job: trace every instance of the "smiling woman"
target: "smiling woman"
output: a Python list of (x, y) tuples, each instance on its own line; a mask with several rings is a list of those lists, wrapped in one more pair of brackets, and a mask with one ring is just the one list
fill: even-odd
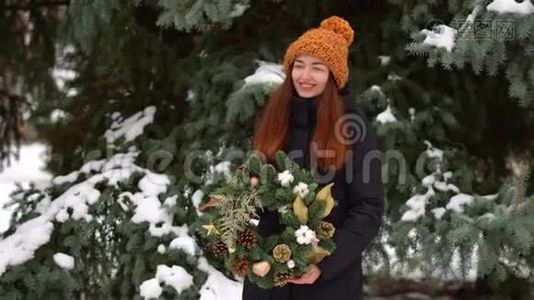
[[(269, 162), (274, 160), (277, 152), (282, 150), (301, 167), (312, 172), (321, 186), (332, 184), (332, 194), (337, 204), (324, 219), (336, 228), (333, 238), (337, 248), (330, 255), (318, 263), (309, 265), (307, 273), (299, 277), (288, 278), (287, 285), (266, 290), (245, 279), (242, 300), (298, 300), (322, 300), (334, 297), (338, 299), (363, 299), (362, 284), (361, 254), (378, 233), (384, 204), (383, 186), (381, 180), (381, 162), (375, 161), (363, 167), (364, 156), (377, 151), (376, 138), (345, 88), (348, 78), (348, 49), (353, 40), (354, 33), (348, 22), (338, 17), (330, 17), (322, 22), (320, 27), (309, 30), (289, 46), (284, 57), (284, 70), (287, 76), (281, 86), (270, 96), (254, 133), (253, 148)], [(264, 237), (273, 237), (283, 231), (278, 212), (265, 210), (261, 214), (257, 232)], [(350, 125), (347, 121), (358, 119), (365, 130), (357, 140), (350, 139), (343, 134)]]
[(320, 58), (308, 55), (300, 55), (295, 60), (291, 74), (293, 85), (298, 95), (304, 98), (309, 98), (318, 96), (325, 90), (326, 84), (329, 78), (329, 71), (324, 61)]

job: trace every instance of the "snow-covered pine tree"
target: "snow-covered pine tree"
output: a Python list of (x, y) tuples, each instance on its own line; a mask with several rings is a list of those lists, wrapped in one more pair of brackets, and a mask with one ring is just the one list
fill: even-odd
[[(434, 148), (428, 141), (425, 157), (430, 158), (431, 167), (423, 177), (418, 173), (421, 183), (414, 186), (412, 194), (392, 228), (390, 240), (400, 261), (395, 262), (400, 266), (419, 268), (427, 277), (448, 278), (479, 278), (492, 287), (499, 298), (532, 296), (533, 237), (532, 180), (527, 174), (533, 165), (532, 156), (532, 114), (529, 108), (532, 96), (532, 51), (534, 44), (531, 35), (534, 24), (534, 6), (528, 1), (473, 1), (462, 3), (453, 0), (403, 6), (402, 27), (416, 39), (405, 48), (412, 54), (428, 56), (427, 62), (432, 72), (442, 72), (438, 64), (450, 73), (475, 74), (476, 76), (457, 76), (453, 84), (456, 94), (463, 83), (456, 81), (464, 77), (469, 90), (466, 96), (443, 95), (441, 103), (445, 106), (433, 104), (431, 110), (426, 109), (427, 125), (436, 126), (429, 112), (437, 113), (446, 124), (447, 131), (442, 136), (449, 141), (444, 141), (437, 136), (429, 139), (444, 147), (445, 151)], [(399, 128), (416, 123), (421, 115), (419, 110), (402, 101), (395, 101), (394, 107), (399, 120), (380, 127), (391, 136), (399, 136)], [(408, 118), (403, 111), (411, 113)], [(443, 86), (441, 81), (438, 90)]]
[[(377, 13), (385, 15), (379, 21), (367, 19), (365, 14), (359, 15), (355, 8), (345, 15), (356, 28), (357, 40), (352, 50), (350, 89), (358, 96), (357, 102), (373, 120), (383, 147), (389, 209), (383, 236), (368, 252), (367, 260), (368, 271), (377, 271), (381, 265), (390, 271), (416, 269), (436, 279), (478, 279), (493, 284), (494, 289), (507, 276), (518, 276), (512, 266), (522, 266), (522, 283), (529, 283), (531, 275), (524, 273), (525, 268), (532, 265), (531, 259), (516, 258), (531, 255), (530, 235), (521, 230), (520, 238), (513, 242), (497, 238), (483, 239), (503, 230), (512, 232), (528, 225), (531, 214), (528, 210), (520, 217), (514, 214), (505, 216), (494, 211), (509, 206), (511, 192), (507, 182), (511, 171), (506, 166), (506, 158), (515, 151), (528, 156), (533, 134), (528, 129), (533, 120), (530, 113), (509, 97), (507, 91), (509, 83), (502, 72), (496, 72), (494, 78), (479, 74), (475, 71), (434, 68), (425, 67), (425, 57), (407, 55), (414, 46), (407, 35), (421, 32), (421, 26), (435, 25), (436, 20), (452, 20), (454, 16), (462, 14), (472, 3), (461, 4), (454, 1), (442, 1), (427, 4), (419, 3), (401, 4), (390, 0), (390, 10)], [(220, 100), (213, 99), (209, 93), (212, 87), (202, 88), (203, 97), (196, 94), (194, 85), (191, 93), (199, 100), (227, 103), (226, 109), (214, 111), (201, 110), (194, 120), (209, 116), (235, 124), (251, 124), (254, 114), (250, 112), (254, 107), (261, 108), (263, 97), (277, 80), (266, 80), (265, 84), (253, 87), (245, 78)], [(427, 228), (423, 231), (424, 243), (420, 240), (399, 242), (397, 238), (402, 237), (426, 217), (430, 225), (436, 223), (434, 214), (426, 214), (419, 220), (403, 219), (406, 200), (425, 192), (436, 183), (441, 189), (435, 199), (417, 198), (423, 203), (430, 202), (428, 209), (441, 208), (435, 211), (442, 214), (448, 202), (459, 202), (475, 206), (484, 201), (494, 201), (483, 210), (476, 210), (467, 219), (464, 213), (470, 209), (447, 209), (448, 213), (443, 218), (439, 233)], [(483, 215), (517, 219), (514, 229), (501, 227), (490, 232), (478, 227), (479, 236), (471, 232), (469, 243), (455, 235), (464, 224), (459, 220), (476, 219)], [(274, 54), (274, 62), (280, 59), (280, 49), (286, 47), (273, 44), (257, 49), (259, 61)], [(241, 135), (242, 131), (232, 132), (225, 128), (220, 132), (218, 144), (211, 138), (204, 140), (206, 146), (234, 145), (226, 135)], [(255, 13), (255, 8), (252, 4), (242, 17), (234, 20), (236, 29)], [(224, 45), (204, 48), (206, 57), (217, 55)], [(479, 251), (478, 244), (493, 244), (491, 255)], [(511, 262), (508, 266), (503, 267), (487, 257), (500, 257)], [(448, 247), (440, 247), (440, 255), (427, 260), (439, 244), (448, 242)], [(413, 250), (420, 250), (408, 264), (404, 254)], [(436, 153), (448, 158), (439, 171)], [(326, 15), (339, 12), (343, 5), (321, 11)], [(288, 5), (281, 3), (278, 10), (294, 16)], [(203, 142), (202, 134), (191, 134), (200, 146)], [(500, 252), (499, 247), (515, 249), (507, 254)], [(375, 35), (387, 37), (379, 43), (372, 39)], [(504, 116), (515, 116), (503, 124), (499, 120)], [(367, 50), (376, 55), (370, 63)], [(230, 62), (235, 57), (225, 52)], [(524, 36), (515, 36), (516, 40), (524, 40)], [(260, 73), (265, 70), (260, 67), (255, 72)], [(509, 46), (513, 40), (503, 41)], [(530, 45), (522, 45), (527, 52)], [(451, 258), (459, 259), (451, 265)], [(527, 196), (531, 189), (524, 189)], [(435, 176), (434, 182), (428, 183)]]
[[(529, 1), (499, 0), (489, 1), (478, 0), (462, 3), (454, 1), (446, 1), (450, 15), (443, 19), (435, 19), (427, 23), (428, 28), (421, 30), (419, 34), (413, 36), (416, 40), (406, 48), (412, 53), (429, 55), (428, 64), (431, 68), (439, 63), (446, 69), (456, 68), (461, 70), (467, 67), (471, 67), (472, 71), (479, 74), (485, 71), (492, 77), (503, 71), (509, 84), (508, 95), (519, 100), (522, 106), (530, 106), (533, 100), (534, 90), (533, 84), (534, 68), (532, 61), (533, 52), (532, 35), (534, 28), (534, 5)], [(413, 22), (429, 16), (433, 10), (432, 4), (427, 6), (423, 4), (417, 7), (418, 18), (412, 19), (407, 17), (403, 19), (403, 27), (418, 26)]]
[[(89, 151), (106, 149), (100, 138), (105, 129), (107, 114), (116, 110), (129, 116), (152, 105), (158, 108), (158, 127), (153, 129), (148, 149), (139, 153), (141, 161), (149, 161), (143, 156), (161, 149), (160, 164), (153, 172), (174, 174), (176, 181), (172, 187), (195, 207), (207, 200), (212, 176), (224, 174), (233, 153), (248, 150), (255, 116), (277, 79), (259, 85), (245, 80), (258, 66), (257, 61), (279, 62), (289, 42), (325, 17), (334, 14), (346, 18), (356, 29), (356, 41), (350, 53), (351, 75), (349, 88), (377, 131), (385, 157), (388, 210), (383, 235), (367, 254), (367, 270), (372, 271), (381, 266), (391, 269), (408, 265), (441, 279), (467, 273), (470, 254), (476, 254), (480, 267), (477, 274), (486, 282), (502, 282), (503, 274), (514, 275), (513, 264), (532, 266), (531, 252), (525, 232), (515, 233), (521, 238), (513, 241), (503, 234), (528, 225), (528, 209), (525, 217), (504, 213), (517, 198), (531, 204), (532, 177), (521, 185), (524, 193), (514, 192), (507, 182), (512, 170), (505, 165), (509, 157), (524, 157), (531, 166), (534, 117), (526, 106), (531, 85), (531, 14), (528, 0), (521, 3), (525, 16), (493, 13), (483, 1), (435, 1), (426, 3), (391, 1), (232, 1), (137, 1), (135, 7), (131, 1), (72, 1), (66, 13), (67, 35), (57, 35), (55, 39), (71, 43), (73, 51), (58, 50), (68, 56), (60, 61), (77, 72), (76, 79), (67, 86), (75, 88), (69, 96), (45, 98), (35, 97), (32, 118), (44, 132), (52, 147), (51, 168), (62, 175), (78, 169), (86, 162), (101, 158), (101, 153)], [(475, 34), (474, 39), (455, 39), (450, 52), (440, 47), (434, 49), (427, 43), (419, 44), (426, 37), (451, 37), (447, 30), (430, 33), (434, 25), (462, 26), (462, 18), (471, 22), (512, 19), (521, 26), (511, 40), (480, 41)], [(434, 213), (426, 213), (410, 221), (402, 218), (413, 203), (431, 188), (437, 193), (424, 208), (444, 208), (447, 212), (436, 222)], [(195, 231), (198, 219), (188, 203), (186, 210), (177, 206), (175, 216), (187, 212), (189, 228)], [(431, 272), (426, 259), (437, 244), (446, 240), (450, 242), (431, 262), (437, 272)], [(463, 257), (465, 264), (458, 264), (460, 273), (441, 264), (446, 257)], [(200, 159), (189, 167), (200, 179), (185, 176), (184, 166), (192, 156)], [(50, 113), (57, 107), (66, 113), (60, 122), (50, 123)], [(446, 208), (451, 199), (461, 200), (463, 211)], [(480, 69), (496, 70), (494, 77), (476, 73)], [(396, 237), (410, 231), (410, 239), (399, 242)], [(436, 149), (444, 149), (438, 169)], [(476, 244), (476, 232), (489, 237)], [(494, 259), (500, 255), (507, 258), (509, 265)], [(152, 278), (157, 271), (152, 269), (143, 279)], [(514, 5), (515, 1), (491, 1), (496, 3)], [(58, 54), (49, 47), (39, 51)], [(63, 250), (50, 247), (52, 255)], [(402, 261), (392, 261), (395, 252)], [(31, 198), (23, 197), (19, 201), (31, 202)], [(472, 219), (482, 224), (474, 227)], [(469, 37), (468, 25), (463, 31)], [(440, 224), (437, 232), (432, 224)], [(429, 53), (430, 60), (421, 55)], [(413, 249), (421, 250), (413, 256)]]
[[(13, 204), (18, 208), (10, 229), (0, 238), (3, 257), (0, 278), (0, 295), (6, 299), (34, 297), (71, 299), (134, 298), (172, 298), (197, 299), (202, 296), (209, 298), (215, 294), (232, 296), (239, 287), (227, 289), (236, 282), (227, 281), (202, 258), (187, 226), (196, 218), (189, 199), (183, 195), (177, 182), (185, 173), (177, 158), (182, 138), (178, 126), (184, 112), (187, 71), (180, 59), (189, 50), (191, 37), (158, 29), (155, 24), (157, 14), (149, 7), (137, 7), (131, 2), (72, 1), (61, 21), (67, 28), (57, 34), (51, 33), (46, 37), (54, 42), (53, 47), (44, 49), (56, 55), (53, 61), (59, 72), (69, 74), (56, 87), (61, 95), (50, 99), (34, 96), (31, 119), (51, 146), (49, 168), (59, 174), (69, 174), (70, 177), (59, 177), (46, 189), (20, 190), (13, 198)], [(16, 10), (44, 9), (48, 7), (20, 7)], [(88, 22), (75, 22), (82, 14)], [(138, 138), (148, 124), (150, 129)], [(57, 3), (49, 3), (51, 10)]]
[(131, 299), (158, 297), (172, 299), (178, 296), (182, 299), (199, 299), (199, 290), (207, 276), (207, 269), (198, 258), (200, 253), (186, 223), (191, 217), (190, 203), (177, 189), (175, 175), (171, 171), (166, 174), (153, 172), (154, 158), (160, 155), (152, 150), (162, 142), (149, 138), (151, 132), (143, 133), (148, 125), (157, 128), (153, 124), (157, 109), (151, 106), (127, 118), (117, 113), (112, 114), (113, 121), (109, 129), (101, 138), (101, 148), (91, 150), (92, 158), (86, 161), (80, 169), (69, 174), (55, 177), (51, 186), (41, 190), (34, 188), (15, 192), (12, 204), (16, 206), (11, 226), (0, 240), (2, 255), (0, 262), (0, 294), (3, 299), (38, 298), (89, 299), (116, 298)]
[(408, 200), (402, 216), (393, 226), (390, 242), (394, 245), (397, 259), (395, 268), (409, 270), (418, 269), (428, 278), (438, 278), (442, 280), (461, 280), (478, 278), (486, 278), (493, 288), (500, 285), (502, 289), (496, 289), (501, 297), (523, 291), (505, 289), (502, 283), (508, 279), (515, 278), (527, 283), (532, 279), (531, 268), (534, 256), (532, 252), (533, 236), (531, 228), (534, 224), (534, 210), (532, 206), (532, 197), (525, 196), (525, 187), (528, 181), (528, 167), (525, 161), (513, 162), (513, 175), (510, 182), (506, 182), (494, 195), (465, 194), (454, 183), (461, 172), (447, 170), (446, 156), (442, 150), (435, 148), (427, 142), (428, 148), (425, 154), (436, 161), (433, 173), (423, 178), (417, 189), (417, 193)]

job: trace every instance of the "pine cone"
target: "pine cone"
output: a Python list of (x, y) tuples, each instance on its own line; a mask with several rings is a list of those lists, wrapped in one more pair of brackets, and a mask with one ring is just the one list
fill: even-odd
[(257, 242), (257, 238), (255, 233), (253, 229), (249, 228), (246, 228), (246, 229), (238, 234), (237, 241), (246, 249), (251, 249), (255, 246)]
[(320, 222), (321, 236), (329, 239), (332, 238), (335, 232), (335, 227), (331, 223), (323, 221)]
[(291, 278), (292, 278), (292, 274), (288, 273), (276, 273), (273, 280), (274, 286), (278, 287), (282, 287), (286, 285), (288, 280)]
[(231, 267), (231, 272), (237, 276), (242, 277), (244, 277), (245, 276), (249, 266), (249, 262), (246, 258), (242, 257), (243, 258), (237, 258), (232, 262)]
[(273, 258), (277, 261), (281, 263), (284, 263), (288, 261), (291, 257), (292, 252), (288, 245), (284, 244), (280, 244), (276, 246), (275, 247), (272, 252), (273, 254)]
[(215, 257), (215, 258), (220, 259), (224, 258), (225, 256), (228, 252), (228, 250), (226, 246), (222, 240), (218, 239), (217, 240), (211, 243), (209, 248), (211, 252)]

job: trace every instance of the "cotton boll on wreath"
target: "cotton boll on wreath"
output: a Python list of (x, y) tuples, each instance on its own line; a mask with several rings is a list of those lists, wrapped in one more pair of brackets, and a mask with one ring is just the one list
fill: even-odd
[(294, 181), (294, 177), (293, 176), (289, 170), (282, 171), (284, 172), (278, 174), (278, 179), (280, 183), (283, 187), (289, 187), (292, 182)]
[(306, 196), (309, 192), (309, 190), (308, 185), (302, 182), (299, 182), (294, 188), (292, 192), (302, 198), (306, 197)]
[(305, 225), (301, 225), (299, 229), (295, 231), (295, 237), (298, 243), (302, 245), (303, 244), (311, 244), (313, 240), (314, 240), (316, 236), (315, 232)]

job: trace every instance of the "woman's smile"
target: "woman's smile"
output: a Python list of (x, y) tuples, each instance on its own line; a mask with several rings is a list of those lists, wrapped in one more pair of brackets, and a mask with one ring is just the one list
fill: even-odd
[(301, 55), (296, 58), (292, 69), (291, 76), (293, 81), (293, 85), (298, 95), (305, 98), (315, 97), (319, 95), (324, 91), (329, 75), (329, 70), (324, 61), (320, 58), (308, 55)]

